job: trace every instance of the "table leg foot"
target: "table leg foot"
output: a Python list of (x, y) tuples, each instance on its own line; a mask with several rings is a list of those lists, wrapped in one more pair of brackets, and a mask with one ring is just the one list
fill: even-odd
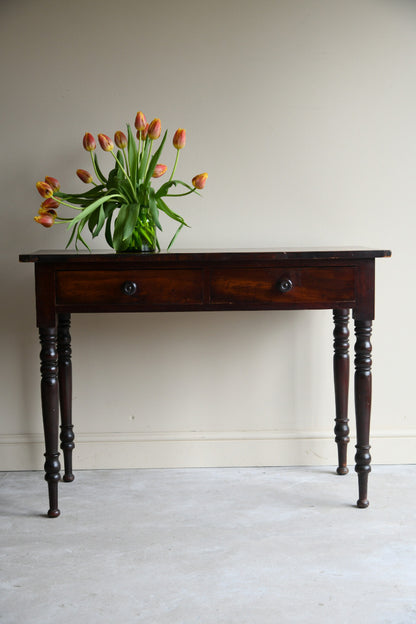
[(48, 483), (49, 505), (47, 516), (52, 518), (60, 516), (60, 511), (58, 508), (58, 484), (60, 480), (60, 470), (59, 453), (45, 453), (45, 479)]
[(345, 466), (339, 466), (336, 471), (338, 475), (344, 475), (348, 474), (349, 470), (347, 466), (343, 465)]

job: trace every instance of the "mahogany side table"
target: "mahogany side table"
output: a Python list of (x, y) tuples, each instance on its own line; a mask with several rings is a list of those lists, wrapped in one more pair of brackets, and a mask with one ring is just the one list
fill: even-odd
[[(64, 458), (63, 482), (74, 480), (71, 457), (74, 444), (72, 418), (72, 377), (70, 323), (71, 313), (206, 311), (227, 310), (272, 310), (333, 309), (335, 408), (335, 441), (338, 447), (338, 474), (347, 474), (347, 445), (349, 441), (348, 408), (349, 362), (349, 309), (353, 311), (355, 332), (355, 405), (357, 440), (355, 460), (359, 489), (358, 508), (368, 507), (367, 486), (371, 460), (369, 443), (371, 400), (371, 333), (374, 316), (375, 258), (391, 256), (390, 250), (349, 249), (284, 250), (183, 251), (135, 254), (118, 254), (110, 250), (102, 252), (42, 251), (19, 255), (20, 262), (33, 262), (35, 269), (36, 311), (41, 347), (41, 396), (45, 443), (45, 476), (49, 492), (49, 517), (59, 517), (58, 498), (58, 484), (60, 480), (59, 437)], [(59, 436), (59, 411), (61, 420)]]

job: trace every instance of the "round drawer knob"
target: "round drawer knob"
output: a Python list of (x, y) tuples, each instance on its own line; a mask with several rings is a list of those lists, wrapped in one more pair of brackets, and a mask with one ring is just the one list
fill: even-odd
[(279, 291), (282, 293), (286, 293), (290, 291), (293, 287), (293, 283), (289, 278), (285, 278), (280, 281), (278, 285)]
[(121, 289), (123, 293), (129, 296), (131, 296), (135, 294), (137, 290), (137, 284), (132, 281), (127, 281), (122, 284), (122, 285)]

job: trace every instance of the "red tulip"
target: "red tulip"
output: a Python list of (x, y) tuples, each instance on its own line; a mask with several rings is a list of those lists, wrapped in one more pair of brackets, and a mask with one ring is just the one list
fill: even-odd
[(114, 136), (114, 141), (115, 143), (118, 148), (123, 149), (127, 147), (127, 138), (125, 134), (121, 131), (117, 131)]
[(136, 116), (135, 121), (135, 128), (138, 130), (143, 130), (146, 128), (147, 124), (146, 118), (144, 114), (140, 111), (139, 111)]
[(83, 146), (85, 150), (90, 151), (90, 152), (95, 150), (96, 148), (96, 143), (94, 138), (92, 134), (86, 132), (83, 138)]
[(55, 178), (48, 176), (45, 177), (45, 181), (53, 190), (54, 191), (59, 191), (60, 187), (60, 185), (59, 181)]
[(36, 187), (38, 191), (42, 197), (47, 198), (52, 197), (53, 193), (53, 189), (48, 183), (40, 181), (36, 183)]
[(42, 214), (34, 217), (34, 220), (38, 223), (42, 225), (47, 228), (52, 227), (53, 223), (54, 225), (55, 219), (56, 218), (54, 215), (46, 214)]
[(152, 176), (154, 178), (158, 178), (162, 176), (167, 170), (167, 166), (163, 164), (157, 164), (154, 169)]
[(181, 128), (178, 128), (173, 138), (173, 146), (177, 149), (181, 149), (185, 147), (186, 139), (186, 130)]
[(154, 140), (159, 138), (161, 133), (161, 122), (159, 118), (155, 118), (149, 125), (148, 130), (148, 137), (152, 140)]
[(82, 182), (87, 183), (87, 184), (92, 182), (92, 177), (90, 173), (86, 170), (82, 169), (78, 169), (76, 172), (77, 176), (79, 177)]
[(147, 125), (141, 130), (137, 130), (136, 137), (137, 135), (137, 139), (145, 140), (146, 138), (147, 137), (149, 124), (145, 124)]
[(192, 185), (197, 189), (203, 189), (205, 185), (208, 175), (207, 173), (203, 173), (196, 175), (192, 180)]
[(101, 148), (105, 151), (111, 151), (114, 149), (114, 145), (112, 141), (107, 135), (103, 134), (98, 134), (98, 137)]
[(49, 210), (58, 208), (60, 204), (57, 200), (52, 197), (49, 197), (42, 202), (41, 207), (41, 208), (45, 210)]

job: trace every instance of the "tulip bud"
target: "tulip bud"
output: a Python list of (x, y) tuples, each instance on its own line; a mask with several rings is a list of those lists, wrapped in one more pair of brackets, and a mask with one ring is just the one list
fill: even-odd
[(51, 227), (54, 223), (56, 217), (54, 215), (46, 214), (42, 214), (34, 217), (34, 220), (38, 223), (42, 225), (47, 228)]
[(41, 207), (44, 210), (56, 209), (60, 205), (58, 201), (52, 197), (49, 197), (42, 202)]
[(52, 188), (54, 192), (57, 191), (59, 191), (60, 187), (60, 185), (59, 181), (55, 178), (48, 176), (45, 177), (45, 182)]
[(40, 181), (36, 183), (36, 187), (38, 191), (42, 197), (47, 198), (52, 197), (53, 193), (53, 189), (48, 183)]
[(177, 149), (181, 149), (185, 147), (186, 139), (186, 130), (181, 128), (178, 128), (174, 135), (173, 140), (173, 146)]
[(145, 140), (148, 134), (148, 130), (149, 124), (145, 124), (147, 125), (141, 130), (137, 130), (137, 131), (136, 135), (137, 139)]
[(114, 145), (112, 141), (107, 135), (103, 134), (98, 134), (98, 137), (101, 148), (105, 151), (111, 151), (114, 149)]
[(192, 185), (197, 189), (203, 189), (205, 185), (208, 175), (207, 173), (203, 173), (196, 175), (192, 180)]
[(152, 176), (154, 178), (158, 178), (162, 176), (167, 170), (167, 166), (163, 164), (157, 164), (154, 169)]
[(143, 130), (146, 128), (147, 124), (146, 118), (144, 114), (140, 111), (139, 111), (136, 116), (135, 123), (135, 128), (138, 130)]
[(161, 133), (161, 122), (159, 118), (155, 118), (149, 125), (148, 130), (148, 137), (152, 140), (154, 140), (159, 138)]
[(76, 172), (77, 175), (82, 182), (87, 183), (87, 184), (92, 182), (92, 177), (90, 173), (86, 170), (82, 169), (78, 169)]
[(127, 147), (127, 138), (125, 134), (121, 131), (117, 131), (114, 136), (114, 141), (115, 143), (118, 148), (123, 149)]
[(47, 214), (56, 217), (57, 215), (56, 211), (54, 209), (50, 209), (41, 207), (38, 212), (39, 215), (43, 215)]
[(94, 138), (92, 134), (86, 132), (83, 138), (83, 146), (85, 150), (90, 151), (90, 152), (95, 150), (96, 148), (96, 143)]

